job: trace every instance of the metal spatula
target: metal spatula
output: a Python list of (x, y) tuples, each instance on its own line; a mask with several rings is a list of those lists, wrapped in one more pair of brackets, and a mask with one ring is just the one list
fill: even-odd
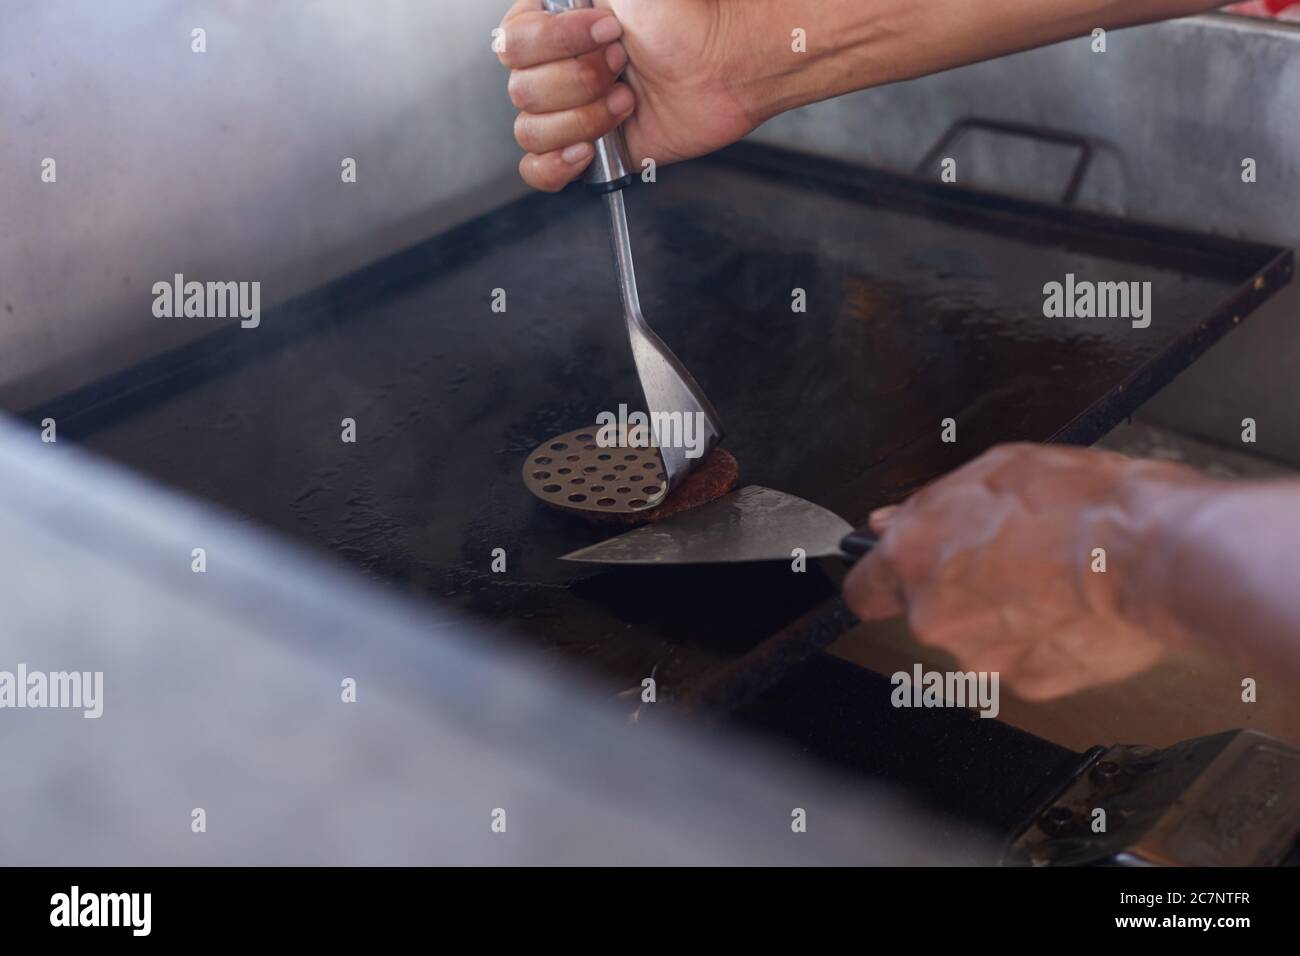
[(807, 558), (842, 556), (853, 560), (862, 557), (877, 543), (869, 527), (857, 529), (831, 511), (799, 497), (752, 484), (712, 502), (568, 554), (561, 560), (617, 565), (664, 565), (733, 563), (792, 559), (794, 548), (801, 548)]
[[(721, 440), (723, 434), (717, 413), (690, 373), (650, 327), (641, 313), (622, 190), (634, 181), (633, 167), (621, 129), (612, 131), (595, 143), (595, 157), (583, 177), (588, 186), (605, 196), (609, 214), (611, 239), (625, 319), (633, 355), (655, 439), (664, 465), (669, 489), (677, 488), (697, 462)], [(544, 0), (544, 8), (552, 14), (592, 6), (592, 0)], [(688, 459), (686, 446), (680, 436), (689, 433), (700, 456)], [(699, 431), (674, 433), (663, 425), (675, 422), (678, 429), (693, 428)]]

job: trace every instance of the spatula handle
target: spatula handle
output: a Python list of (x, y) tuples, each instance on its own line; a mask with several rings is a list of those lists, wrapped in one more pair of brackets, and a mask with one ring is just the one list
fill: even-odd
[(864, 525), (844, 537), (840, 543), (840, 549), (847, 556), (856, 560), (866, 555), (879, 541), (878, 536), (873, 533), (868, 525)]
[[(617, 128), (595, 142), (595, 156), (584, 175), (584, 181), (594, 192), (605, 193), (621, 189), (631, 184), (634, 178), (632, 163), (621, 128)], [(542, 0), (547, 12), (554, 14), (576, 9), (591, 8), (594, 0)]]

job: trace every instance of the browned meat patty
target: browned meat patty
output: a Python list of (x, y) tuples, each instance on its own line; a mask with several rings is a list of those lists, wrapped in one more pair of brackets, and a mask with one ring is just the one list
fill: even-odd
[(738, 462), (730, 452), (722, 448), (715, 448), (697, 465), (682, 485), (670, 494), (662, 504), (654, 508), (636, 512), (624, 513), (600, 512), (560, 508), (575, 517), (597, 524), (630, 527), (663, 519), (699, 506), (723, 496), (734, 488), (739, 480)]

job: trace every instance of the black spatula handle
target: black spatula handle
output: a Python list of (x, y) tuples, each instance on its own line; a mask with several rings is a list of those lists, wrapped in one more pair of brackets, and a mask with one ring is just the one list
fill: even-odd
[(873, 533), (868, 525), (864, 525), (842, 538), (839, 549), (846, 555), (854, 559), (858, 559), (864, 556), (878, 543), (879, 539), (877, 535)]

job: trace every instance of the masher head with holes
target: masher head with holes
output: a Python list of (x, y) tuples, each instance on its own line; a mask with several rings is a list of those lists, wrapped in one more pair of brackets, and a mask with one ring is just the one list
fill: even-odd
[(544, 502), (562, 509), (620, 514), (649, 510), (661, 505), (668, 492), (667, 474), (657, 448), (630, 444), (625, 433), (620, 436), (618, 444), (603, 445), (598, 441), (599, 427), (571, 431), (546, 441), (530, 453), (523, 466), (523, 478), (530, 491)]

